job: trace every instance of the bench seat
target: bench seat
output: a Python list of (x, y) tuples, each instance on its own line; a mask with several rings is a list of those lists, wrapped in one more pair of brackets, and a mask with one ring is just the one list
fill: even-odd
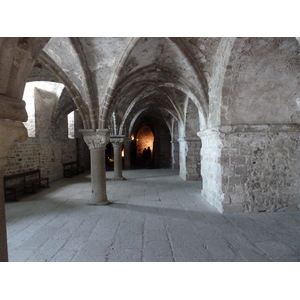
[(41, 177), (40, 170), (32, 170), (30, 171), (24, 172), (11, 175), (4, 176), (4, 186), (5, 200), (18, 200), (18, 195), (25, 193), (36, 193), (39, 187), (49, 187), (49, 177)]
[(63, 164), (63, 171), (64, 177), (69, 177), (69, 178), (84, 172), (84, 167), (80, 166), (79, 167), (78, 161), (70, 161), (72, 162), (67, 162)]

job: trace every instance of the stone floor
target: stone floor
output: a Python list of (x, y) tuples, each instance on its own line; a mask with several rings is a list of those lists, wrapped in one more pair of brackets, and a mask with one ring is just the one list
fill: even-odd
[(107, 172), (107, 188), (108, 198), (114, 204), (107, 206), (95, 206), (87, 205), (91, 192), (90, 176), (86, 173), (73, 178), (66, 178), (52, 183), (50, 188), (40, 190), (37, 194), (24, 196), (19, 202), (7, 202), (6, 210), (9, 256), (9, 261), (17, 262), (141, 262), (239, 262), (300, 261), (300, 212), (287, 212), (248, 214), (221, 214), (200, 197), (200, 182), (184, 182), (175, 170), (142, 170), (132, 170), (122, 172), (127, 181), (109, 181), (114, 173)]

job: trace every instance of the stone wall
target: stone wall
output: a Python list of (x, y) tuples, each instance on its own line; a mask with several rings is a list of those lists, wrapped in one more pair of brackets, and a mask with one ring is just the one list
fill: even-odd
[(77, 158), (76, 140), (68, 140), (68, 139), (57, 141), (34, 138), (28, 138), (28, 140), (22, 143), (15, 142), (8, 154), (8, 162), (4, 169), (4, 174), (8, 175), (35, 169), (40, 169), (42, 176), (46, 176), (50, 178), (50, 181), (54, 181), (63, 177), (63, 168), (62, 164), (69, 161), (76, 160)]
[[(59, 179), (63, 177), (63, 163), (79, 159), (78, 148), (80, 148), (81, 156), (81, 160), (84, 161), (84, 157), (89, 156), (89, 152), (86, 151), (86, 147), (82, 146), (84, 142), (82, 136), (77, 132), (82, 127), (82, 123), (78, 114), (75, 114), (76, 117), (74, 121), (75, 131), (77, 135), (77, 139), (72, 139), (68, 138), (68, 123), (67, 114), (58, 124), (54, 122), (52, 118), (58, 99), (56, 94), (51, 92), (40, 89), (35, 89), (35, 106), (35, 127), (36, 137), (29, 137), (25, 142), (21, 143), (15, 142), (8, 153), (8, 162), (4, 169), (4, 175), (19, 173), (35, 169), (40, 169), (42, 176), (49, 177), (50, 182)], [(86, 167), (87, 162), (81, 163)]]
[(187, 137), (178, 139), (179, 143), (179, 159), (180, 171), (180, 175), (184, 180), (189, 181), (197, 181), (201, 180), (200, 167), (201, 169), (200, 157), (201, 141), (198, 137), (192, 138), (194, 137)]
[(289, 208), (293, 209), (297, 209), (300, 203), (299, 198), (299, 191), (300, 185), (299, 176), (300, 158), (299, 135), (299, 125), (272, 125), (250, 126), (225, 126), (221, 129), (227, 132), (223, 143), (224, 147), (222, 150), (223, 170), (223, 191), (228, 196), (226, 205), (224, 202), (224, 210), (227, 210), (226, 206), (230, 205), (238, 207), (243, 206), (239, 209), (248, 212), (275, 211)]
[[(298, 195), (300, 186), (299, 179), (299, 125), (300, 121), (299, 90), (300, 85), (299, 76), (299, 44), (295, 38), (238, 38), (226, 42), (220, 53), (220, 62), (216, 61), (214, 79), (210, 83), (210, 105), (208, 129), (198, 133), (202, 140), (202, 157), (203, 195), (208, 201), (222, 212), (250, 212), (273, 211), (292, 209), (298, 209), (299, 205)], [(222, 51), (228, 49), (223, 58)]]
[(186, 180), (189, 181), (197, 181), (201, 180), (200, 169), (201, 167), (200, 158), (201, 140), (197, 137), (193, 138), (186, 138), (187, 145), (186, 164), (186, 174), (187, 172)]
[(203, 180), (203, 196), (222, 212), (251, 212), (274, 211), (299, 208), (300, 201), (299, 196), (300, 183), (299, 176), (300, 162), (299, 125), (240, 125), (238, 126), (224, 126), (220, 128), (200, 133), (203, 145), (201, 153), (202, 157), (202, 173), (206, 173)]
[(292, 120), (291, 118), (297, 108), (296, 100), (300, 97), (300, 89), (299, 70), (300, 62), (299, 53), (300, 49), (299, 44), (295, 38), (238, 38), (235, 42), (226, 70), (223, 86), (222, 94), (221, 117), (221, 125), (252, 124), (273, 124), (300, 123), (299, 119)]
[(216, 130), (210, 129), (204, 131), (198, 132), (198, 135), (201, 139), (202, 144), (201, 151), (201, 165), (202, 187), (202, 195), (204, 199), (210, 203), (215, 207), (221, 212), (223, 211), (223, 206), (224, 195), (222, 191), (222, 167), (220, 159), (221, 157), (221, 151), (222, 143), (221, 145), (220, 133)]
[(158, 126), (154, 128), (154, 133), (153, 156), (153, 167), (156, 168), (170, 168), (171, 166), (172, 155), (171, 152), (171, 146), (170, 142), (171, 138), (170, 134), (167, 128), (161, 124), (158, 125)]

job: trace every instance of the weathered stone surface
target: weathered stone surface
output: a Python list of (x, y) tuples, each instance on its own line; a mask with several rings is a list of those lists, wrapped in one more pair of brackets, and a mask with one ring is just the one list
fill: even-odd
[[(229, 202), (234, 205), (238, 203), (239, 207), (231, 211), (243, 211), (241, 204), (246, 212), (274, 211), (291, 207), (298, 208), (299, 202), (296, 195), (300, 185), (296, 170), (300, 167), (298, 158), (300, 153), (298, 139), (299, 133), (297, 125), (281, 126), (277, 125), (275, 130), (274, 126), (262, 125), (252, 126), (250, 131), (248, 126), (241, 126), (237, 127), (221, 127), (219, 131), (211, 131), (210, 146), (212, 143), (212, 137), (216, 138), (216, 147), (213, 153), (212, 148), (206, 148), (209, 144), (205, 142), (201, 151), (203, 158), (202, 166), (204, 167), (202, 171), (208, 179), (203, 181), (204, 191), (207, 198), (213, 198), (218, 197), (221, 203), (226, 196), (226, 211), (230, 212)], [(221, 180), (221, 185), (219, 185), (219, 197), (216, 193), (216, 188), (214, 185), (214, 191), (209, 192), (208, 189), (212, 189), (212, 181), (217, 181)], [(208, 173), (215, 163), (218, 168), (214, 167), (217, 172), (213, 177)], [(200, 134), (204, 139), (209, 132), (205, 134)]]
[[(9, 255), (10, 261), (93, 261), (97, 262), (112, 261), (161, 261), (189, 262), (214, 261), (299, 261), (299, 226), (300, 218), (299, 211), (255, 214), (221, 214), (204, 200), (194, 196), (200, 194), (199, 184), (185, 181), (173, 170), (124, 170), (127, 180), (118, 185), (108, 180), (108, 190), (115, 189), (120, 195), (125, 190), (129, 190), (129, 198), (120, 199), (114, 205), (93, 207), (85, 205), (77, 195), (88, 191), (90, 183), (85, 181), (86, 173), (75, 177), (73, 181), (78, 183), (70, 187), (69, 178), (52, 183), (52, 194), (43, 193), (38, 197), (29, 194), (26, 201), (7, 204)], [(154, 206), (149, 206), (136, 191), (143, 191), (146, 185), (151, 185), (154, 192), (161, 195), (162, 207), (156, 201)], [(184, 209), (186, 203), (194, 203), (188, 209)], [(160, 186), (164, 186), (164, 192), (160, 192)], [(113, 176), (113, 172), (108, 172), (108, 176)]]
[(99, 130), (87, 129), (83, 129), (79, 131), (83, 134), (84, 138), (85, 141), (89, 148), (90, 149), (104, 149), (109, 141), (109, 130), (107, 129)]
[[(56, 180), (63, 177), (63, 168), (62, 163), (77, 160), (80, 151), (76, 147), (76, 139), (68, 139), (68, 129), (67, 116), (65, 111), (65, 118), (61, 119), (59, 123), (53, 125), (53, 112), (55, 107), (59, 101), (55, 84), (50, 85), (45, 84), (35, 84), (39, 89), (34, 94), (32, 100), (34, 103), (30, 112), (33, 116), (34, 122), (30, 119), (25, 124), (32, 134), (33, 137), (30, 137), (24, 142), (26, 135), (26, 131), (23, 124), (19, 123), (18, 127), (23, 136), (17, 142), (13, 144), (7, 155), (7, 164), (4, 169), (5, 175), (26, 171), (33, 169), (40, 169), (42, 176), (49, 177), (50, 181)], [(75, 123), (76, 132), (82, 126), (82, 122), (76, 118)], [(82, 160), (82, 165), (87, 166), (83, 159)], [(2, 124), (13, 124), (7, 121)], [(10, 138), (14, 136), (10, 133)], [(9, 133), (8, 129), (4, 130)], [(8, 147), (8, 142), (5, 143)], [(12, 128), (10, 125), (8, 128)], [(18, 142), (23, 141), (23, 143)]]
[(0, 140), (0, 166), (6, 165), (7, 161), (7, 160), (6, 156), (10, 148), (16, 140), (17, 141), (22, 142), (26, 140), (28, 136), (27, 137), (27, 132), (24, 126), (21, 122), (17, 121), (5, 120), (0, 120), (0, 135), (4, 138)]
[(22, 100), (13, 99), (4, 95), (0, 95), (0, 119), (7, 119), (25, 122), (26, 120), (27, 122), (27, 114), (25, 108), (25, 102)]
[[(21, 171), (31, 168), (41, 168), (43, 173), (53, 179), (59, 179), (62, 173), (61, 161), (77, 159), (84, 143), (66, 139), (67, 127), (64, 119), (68, 113), (76, 107), (83, 121), (80, 126), (93, 131), (109, 128), (113, 133), (133, 138), (132, 149), (139, 129), (146, 124), (154, 133), (152, 168), (179, 167), (181, 177), (188, 181), (203, 180), (202, 195), (220, 211), (236, 211), (253, 212), (298, 209), (299, 182), (298, 175), (300, 153), (299, 146), (299, 39), (291, 38), (129, 38), (57, 38), (51, 39), (45, 48), (36, 67), (45, 70), (33, 73), (31, 77), (37, 80), (45, 77), (62, 81), (67, 87), (63, 95), (56, 98), (48, 91), (37, 90), (36, 114), (29, 114), (30, 119), (36, 121), (36, 135), (34, 140), (29, 127), (29, 139), (21, 146), (16, 144), (9, 154), (9, 162), (4, 174)], [(4, 38), (1, 43), (0, 54), (0, 118), (18, 119), (25, 118), (19, 114), (25, 108), (20, 96), (32, 65), (46, 39), (14, 38)], [(86, 139), (91, 149), (105, 148), (106, 139)], [(152, 205), (158, 196), (146, 193), (143, 199)], [(4, 140), (2, 153), (7, 153), (12, 140)], [(81, 151), (81, 158), (88, 164), (87, 152)], [(131, 164), (135, 167), (135, 158), (133, 154)], [(74, 138), (81, 138), (78, 134), (75, 129)], [(128, 155), (125, 167), (129, 167)], [(117, 198), (120, 194), (111, 194)], [(130, 150), (127, 144), (127, 155)], [(123, 178), (118, 174), (115, 178)]]

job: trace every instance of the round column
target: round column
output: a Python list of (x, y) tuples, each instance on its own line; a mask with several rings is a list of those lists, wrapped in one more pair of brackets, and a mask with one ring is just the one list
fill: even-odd
[(123, 140), (124, 146), (124, 169), (130, 169), (131, 166), (130, 161), (130, 150), (131, 138), (124, 138), (124, 142)]
[(113, 146), (114, 150), (114, 177), (111, 179), (117, 181), (126, 180), (122, 175), (122, 158), (121, 154), (123, 141), (124, 140), (124, 136), (110, 136), (110, 140)]
[(111, 203), (107, 200), (106, 183), (106, 169), (105, 150), (106, 146), (109, 141), (109, 134), (108, 129), (99, 129), (93, 130), (86, 129), (88, 130), (79, 130), (83, 135), (84, 140), (87, 144), (90, 150), (91, 160), (91, 173), (92, 195), (92, 199), (91, 204), (96, 205), (107, 205)]

